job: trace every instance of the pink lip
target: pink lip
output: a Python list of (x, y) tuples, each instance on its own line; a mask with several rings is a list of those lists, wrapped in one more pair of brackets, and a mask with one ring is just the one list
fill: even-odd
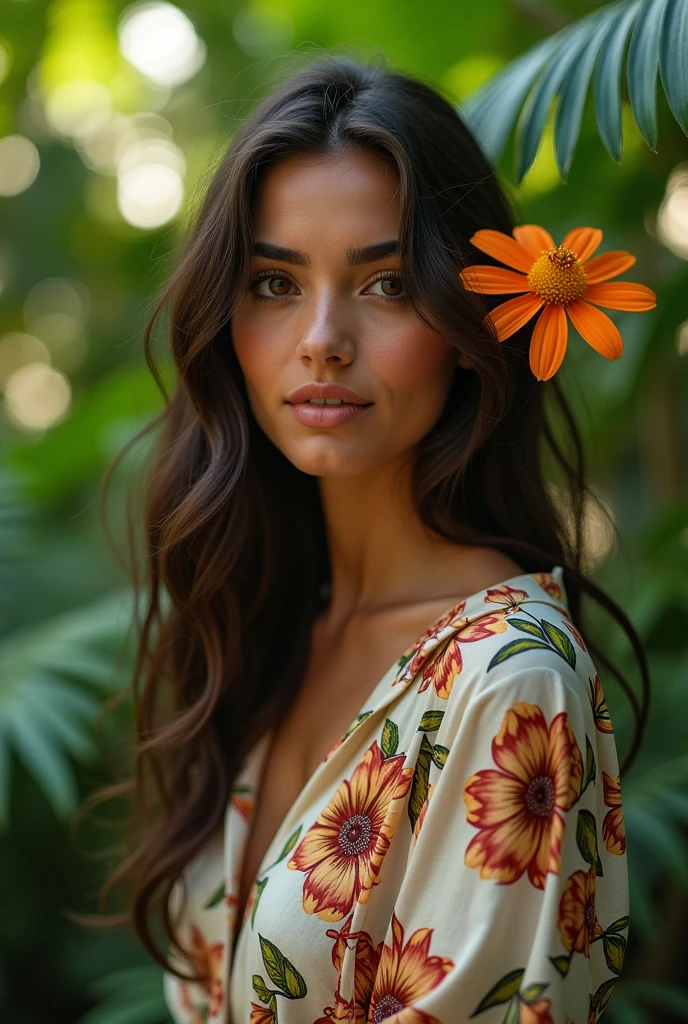
[(333, 405), (314, 405), (305, 403), (292, 404), (288, 403), (293, 414), (298, 421), (305, 425), (315, 427), (334, 427), (346, 424), (359, 416), (372, 405), (349, 404)]

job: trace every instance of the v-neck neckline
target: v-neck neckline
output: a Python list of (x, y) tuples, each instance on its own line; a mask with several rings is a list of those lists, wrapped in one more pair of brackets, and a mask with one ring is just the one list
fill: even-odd
[[(505, 588), (519, 590), (518, 583), (527, 581), (538, 589), (542, 596), (529, 596), (518, 604), (536, 601), (568, 610), (561, 566), (554, 566), (549, 574), (561, 593), (561, 598), (553, 597), (537, 579), (538, 573), (522, 573), (484, 588), (444, 609), (408, 647), (395, 659), (369, 694), (360, 710), (343, 734), (320, 762), (297, 795), (276, 830), (264, 853), (248, 892), (247, 901), (239, 918), (238, 909), (228, 936), (228, 978), (230, 976), (248, 916), (246, 910), (252, 893), (283, 835), (288, 822), (293, 823), (294, 815), (315, 783), (326, 770), (331, 771), (335, 760), (339, 761), (348, 741), (362, 722), (377, 714), (391, 702), (398, 699), (417, 675), (431, 653), (452, 634), (477, 618), (493, 613), (500, 602), (489, 598), (490, 591), (496, 594)], [(230, 800), (226, 810), (223, 833), (225, 864), (225, 886), (229, 885), (229, 849), (235, 857), (234, 869), (239, 887), (247, 846), (256, 814), (256, 797), (260, 792), (274, 736), (274, 728), (261, 735), (246, 756), (244, 769), (234, 782), (250, 789), (250, 808), (248, 816), (242, 816), (243, 827), (240, 842), (230, 844), (230, 825), (237, 811)]]

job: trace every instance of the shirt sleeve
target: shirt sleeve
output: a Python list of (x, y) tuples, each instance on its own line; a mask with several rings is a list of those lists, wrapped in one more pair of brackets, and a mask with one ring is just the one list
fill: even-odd
[(376, 969), (369, 1020), (381, 1020), (393, 1013), (410, 1024), (593, 1024), (611, 996), (623, 959), (628, 921), (627, 869), (616, 748), (598, 677), (589, 678), (589, 695), (575, 671), (535, 665), (506, 673), (507, 662), (482, 689), (461, 700), (465, 706), (445, 715), (436, 732), (422, 731), (410, 801), (415, 841)]
[[(224, 1011), (224, 991), (222, 982), (225, 957), (223, 924), (225, 919), (224, 913), (218, 913), (218, 905), (224, 897), (224, 886), (222, 872), (222, 846), (216, 840), (205, 847), (174, 885), (169, 902), (172, 923), (183, 945), (191, 951), (192, 964), (180, 958), (174, 947), (170, 946), (167, 952), (168, 961), (187, 975), (195, 969), (209, 978), (206, 983), (185, 981), (168, 971), (163, 971), (163, 994), (168, 1011), (174, 1024), (198, 1024)], [(187, 902), (182, 905), (182, 890), (185, 883), (187, 891)]]

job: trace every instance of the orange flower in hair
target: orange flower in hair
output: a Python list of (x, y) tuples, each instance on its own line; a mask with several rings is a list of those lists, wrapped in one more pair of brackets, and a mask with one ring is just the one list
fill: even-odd
[(558, 371), (566, 352), (568, 333), (567, 314), (576, 329), (588, 344), (607, 359), (616, 360), (623, 352), (623, 341), (616, 324), (597, 306), (626, 311), (644, 311), (656, 307), (656, 294), (648, 287), (639, 283), (622, 282), (606, 283), (636, 263), (636, 257), (624, 250), (608, 252), (590, 259), (604, 236), (599, 228), (581, 227), (569, 231), (560, 245), (556, 245), (548, 231), (537, 224), (516, 226), (511, 236), (493, 229), (480, 229), (469, 239), (475, 247), (507, 265), (510, 269), (485, 265), (471, 265), (459, 273), (466, 290), (486, 294), (513, 294), (517, 296), (492, 309), (487, 317), (494, 324), (500, 342), (511, 336), (539, 312), (530, 344), (530, 367), (538, 380), (548, 380)]

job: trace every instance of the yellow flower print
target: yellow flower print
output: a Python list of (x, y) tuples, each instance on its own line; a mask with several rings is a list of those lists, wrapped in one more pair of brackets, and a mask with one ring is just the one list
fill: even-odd
[(276, 1014), (268, 1007), (261, 1006), (255, 1003), (251, 1002), (251, 1011), (249, 1024), (276, 1024)]
[(455, 678), (461, 673), (463, 666), (462, 644), (476, 642), (506, 631), (508, 627), (505, 618), (506, 612), (503, 611), (487, 615), (461, 626), (449, 639), (440, 654), (428, 661), (422, 675), (418, 693), (423, 692), (432, 686), (437, 696), (442, 699), (447, 699), (451, 692)]
[(532, 574), (533, 578), (546, 593), (556, 601), (561, 601), (563, 596), (561, 588), (550, 573), (546, 572), (537, 572)]
[(413, 932), (404, 945), (404, 928), (393, 912), (392, 917), (392, 946), (383, 945), (368, 1015), (368, 1024), (375, 1024), (388, 1018), (401, 1021), (405, 1024), (441, 1024), (436, 1017), (417, 1009), (412, 1005), (437, 986), (454, 966), (454, 962), (446, 956), (428, 955), (433, 929), (421, 928)]
[[(222, 965), (223, 943), (219, 942), (208, 944), (202, 934), (196, 926), (191, 925), (191, 960), (193, 969), (205, 979), (199, 983), (210, 999), (208, 1014), (211, 1017), (217, 1014), (223, 1006), (224, 1000), (222, 980)], [(189, 1010), (194, 1011), (197, 1009), (192, 1006), (187, 983), (182, 983), (181, 990), (182, 1005)]]
[(288, 864), (289, 869), (307, 872), (303, 887), (302, 905), (306, 914), (315, 914), (323, 921), (338, 921), (349, 913), (356, 902), (367, 903), (373, 886), (379, 882), (382, 863), (396, 828), (413, 775), (413, 768), (404, 768), (405, 754), (383, 759), (379, 744), (375, 740), (351, 775), (351, 779), (343, 781), (325, 809), (297, 846)]
[(604, 803), (612, 809), (605, 815), (603, 823), (603, 836), (606, 847), (609, 852), (616, 855), (623, 855), (626, 850), (626, 844), (625, 827), (621, 802), (620, 775), (612, 776), (603, 771)]
[[(374, 944), (369, 934), (364, 931), (351, 932), (350, 928), (353, 915), (351, 915), (338, 932), (329, 928), (325, 935), (335, 940), (332, 951), (332, 961), (336, 971), (340, 975), (335, 993), (334, 1005), (325, 1008), (323, 1017), (318, 1019), (314, 1024), (330, 1024), (330, 1022), (345, 1022), (349, 1024), (366, 1024), (370, 1001), (383, 943)], [(345, 1000), (341, 993), (341, 977), (345, 952), (349, 942), (355, 943), (354, 995), (353, 1000)]]
[(519, 611), (522, 602), (528, 599), (528, 593), (522, 590), (513, 588), (505, 584), (495, 588), (488, 589), (485, 599), (485, 603), (496, 603), (507, 607), (511, 613)]
[(464, 858), (467, 867), (479, 867), (481, 879), (495, 878), (501, 883), (513, 883), (526, 871), (531, 882), (536, 888), (543, 889), (547, 873), (558, 873), (564, 826), (563, 815), (580, 797), (583, 760), (565, 712), (557, 714), (548, 728), (542, 711), (537, 705), (519, 702), (506, 712), (499, 731), (492, 741), (492, 758), (500, 770), (481, 770), (469, 778), (464, 788), (467, 820), (479, 829), (468, 845)]
[(606, 700), (603, 693), (599, 675), (595, 675), (594, 680), (589, 681), (595, 726), (598, 731), (609, 734), (613, 733), (613, 729)]
[(531, 1003), (527, 1003), (520, 1000), (518, 1010), (518, 1024), (554, 1024), (554, 1021), (551, 1010), (551, 1001), (546, 998), (540, 998)]
[(589, 959), (591, 943), (603, 933), (596, 916), (595, 907), (595, 895), (596, 869), (594, 865), (587, 871), (577, 870), (568, 878), (560, 900), (557, 927), (563, 944), (568, 953), (578, 952)]

